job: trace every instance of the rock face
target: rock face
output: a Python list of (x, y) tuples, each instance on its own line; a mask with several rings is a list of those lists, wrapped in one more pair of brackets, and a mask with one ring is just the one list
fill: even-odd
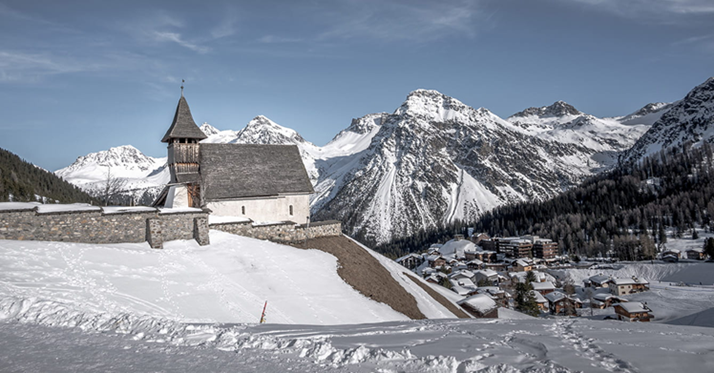
[(638, 161), (647, 156), (673, 146), (679, 146), (689, 143), (696, 147), (705, 142), (714, 143), (714, 76), (692, 90), (681, 100), (673, 104), (631, 148), (620, 156), (619, 161), (624, 164)]

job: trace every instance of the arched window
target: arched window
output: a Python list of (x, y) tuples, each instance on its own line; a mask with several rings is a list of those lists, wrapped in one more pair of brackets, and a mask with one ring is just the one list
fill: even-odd
[(242, 215), (245, 215), (245, 206), (243, 206), (241, 207)]
[(292, 216), (293, 214), (293, 205), (290, 205), (289, 208), (289, 215)]

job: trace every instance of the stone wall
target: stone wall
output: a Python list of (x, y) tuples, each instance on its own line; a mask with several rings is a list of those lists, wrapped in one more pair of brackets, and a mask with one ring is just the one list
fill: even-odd
[(47, 241), (57, 241), (87, 243), (149, 242), (153, 248), (161, 248), (164, 241), (183, 239), (196, 239), (199, 244), (208, 245), (208, 236), (207, 211), (195, 210), (167, 213), (158, 209), (142, 209), (108, 213), (97, 207), (83, 207), (79, 210), (42, 212), (36, 207), (14, 210), (0, 209), (0, 239)]
[(245, 222), (214, 223), (209, 225), (210, 229), (214, 229), (230, 233), (253, 238), (287, 243), (292, 242), (300, 242), (306, 239), (321, 237), (339, 236), (342, 234), (341, 223), (338, 221), (327, 221), (310, 223), (309, 227), (305, 224), (298, 225), (292, 222), (287, 222), (263, 225), (254, 225), (252, 221), (243, 221)]

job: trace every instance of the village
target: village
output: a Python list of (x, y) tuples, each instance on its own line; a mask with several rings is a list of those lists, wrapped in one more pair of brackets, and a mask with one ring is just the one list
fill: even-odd
[[(649, 307), (646, 301), (642, 302), (629, 299), (631, 295), (650, 291), (650, 281), (636, 276), (618, 277), (601, 273), (586, 277), (579, 284), (562, 274), (571, 269), (587, 269), (595, 272), (599, 269), (611, 269), (612, 258), (594, 258), (584, 261), (564, 255), (558, 255), (558, 242), (536, 236), (504, 237), (490, 237), (484, 233), (471, 233), (469, 236), (458, 234), (452, 239), (442, 244), (433, 244), (424, 252), (406, 254), (395, 261), (424, 278), (428, 282), (442, 286), (464, 298), (457, 302), (473, 316), (479, 318), (498, 318), (498, 308), (508, 308), (533, 316), (545, 318), (559, 316), (578, 317), (587, 316), (602, 319), (647, 322), (654, 320), (657, 310)], [(702, 248), (689, 246), (686, 250), (672, 249), (665, 250), (659, 254), (659, 262), (700, 261), (707, 259)]]

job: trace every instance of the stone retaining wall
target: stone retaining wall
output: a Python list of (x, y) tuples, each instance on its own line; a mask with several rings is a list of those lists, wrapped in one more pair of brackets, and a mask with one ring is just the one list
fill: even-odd
[(164, 241), (183, 239), (196, 239), (199, 244), (204, 245), (209, 244), (208, 236), (207, 211), (186, 211), (171, 213), (164, 213), (158, 209), (115, 213), (106, 213), (99, 208), (91, 211), (61, 211), (40, 213), (36, 207), (30, 209), (16, 210), (0, 210), (0, 239), (47, 241), (57, 241), (87, 243), (149, 242), (152, 248), (161, 248)]
[(254, 225), (252, 221), (247, 221), (243, 222), (215, 223), (209, 225), (209, 229), (214, 229), (230, 233), (253, 238), (287, 243), (294, 242), (300, 242), (306, 239), (321, 237), (339, 236), (342, 234), (341, 223), (338, 221), (327, 221), (311, 223), (308, 228), (307, 224), (298, 225), (293, 222), (286, 222), (264, 225)]

